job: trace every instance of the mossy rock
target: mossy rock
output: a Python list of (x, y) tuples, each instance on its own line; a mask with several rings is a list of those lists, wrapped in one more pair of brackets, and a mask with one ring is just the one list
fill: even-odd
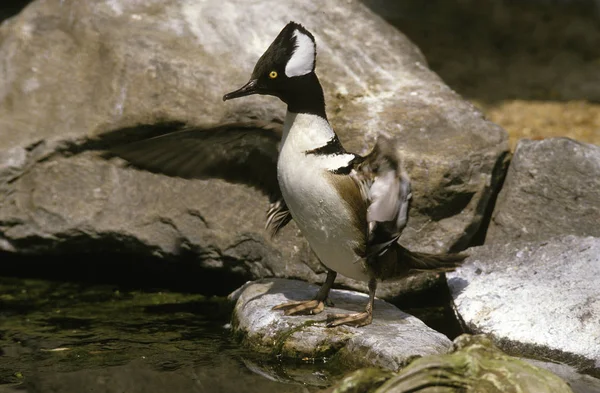
[[(379, 373), (366, 369), (350, 374), (330, 390), (331, 393), (405, 393), (409, 392), (434, 393), (566, 393), (573, 392), (562, 379), (548, 371), (534, 366), (523, 360), (507, 355), (497, 348), (488, 337), (482, 336), (462, 335), (455, 340), (455, 350), (452, 354), (427, 356), (415, 360), (398, 374), (391, 378), (383, 372)], [(383, 384), (382, 379), (388, 379)]]

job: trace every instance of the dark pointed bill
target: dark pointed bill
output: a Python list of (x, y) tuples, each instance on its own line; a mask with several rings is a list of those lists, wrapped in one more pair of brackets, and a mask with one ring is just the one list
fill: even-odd
[(251, 79), (250, 81), (239, 89), (232, 92), (228, 93), (223, 96), (223, 101), (246, 96), (258, 93), (258, 81), (255, 79)]

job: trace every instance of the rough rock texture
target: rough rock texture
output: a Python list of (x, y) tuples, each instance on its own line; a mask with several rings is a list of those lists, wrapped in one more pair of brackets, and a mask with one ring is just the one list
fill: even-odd
[(23, 253), (74, 252), (105, 250), (168, 257), (185, 253), (199, 256), (208, 268), (225, 267), (251, 278), (272, 275), (321, 281), (323, 273), (293, 224), (273, 244), (262, 231), (267, 198), (251, 189), (218, 181), (186, 181), (124, 168), (118, 162), (101, 160), (94, 150), (147, 135), (156, 130), (136, 126), (172, 122), (206, 125), (253, 118), (283, 120), (285, 105), (273, 97), (253, 97), (222, 103), (222, 94), (245, 83), (257, 58), (290, 18), (301, 22), (315, 33), (319, 50), (317, 70), (324, 85), (330, 118), (348, 150), (365, 152), (380, 130), (399, 136), (413, 182), (413, 199), (410, 220), (401, 240), (412, 249), (439, 250), (464, 247), (478, 228), (493, 189), (497, 186), (508, 149), (506, 133), (451, 90), (428, 68), (421, 53), (409, 40), (357, 1), (315, 3), (288, 1), (206, 1), (178, 0), (133, 2), (126, 0), (48, 0), (32, 2), (17, 16), (0, 25), (0, 199), (0, 250)]
[(446, 353), (451, 347), (451, 342), (446, 336), (429, 328), (421, 321), (380, 300), (376, 300), (373, 320), (373, 324), (360, 328), (342, 326), (334, 328), (325, 328), (326, 313), (343, 313), (363, 311), (368, 298), (366, 294), (342, 290), (333, 290), (329, 297), (335, 306), (326, 308), (323, 313), (313, 316), (284, 316), (281, 311), (271, 311), (272, 307), (287, 301), (310, 299), (317, 293), (317, 287), (300, 281), (279, 279), (266, 279), (246, 284), (231, 296), (237, 299), (232, 324), (236, 333), (242, 336), (246, 344), (258, 351), (297, 359), (306, 358), (328, 358), (334, 356), (344, 362), (356, 365), (368, 366), (372, 365), (392, 370), (397, 370), (406, 365), (410, 358), (424, 355)]
[(355, 393), (372, 392), (388, 380), (395, 376), (395, 373), (388, 370), (384, 370), (380, 368), (369, 367), (367, 368), (363, 368), (350, 373), (334, 385), (329, 389), (324, 391), (328, 393)]
[(582, 236), (600, 236), (600, 146), (578, 142), (567, 138), (552, 138), (540, 141), (521, 140), (517, 146), (504, 184), (497, 200), (492, 219), (486, 238), (486, 243), (504, 243), (516, 240), (530, 241), (547, 239), (553, 236), (572, 234)]
[(490, 334), (501, 348), (511, 354), (541, 359), (550, 359), (571, 365), (579, 371), (598, 376), (600, 372), (600, 278), (600, 238), (567, 236), (548, 241), (524, 244), (488, 245), (471, 249), (471, 255), (463, 265), (454, 272), (447, 274), (456, 312), (471, 332)]
[(474, 336), (462, 335), (455, 340), (455, 350), (452, 354), (427, 356), (416, 360), (394, 377), (381, 385), (381, 378), (373, 378), (372, 373), (357, 372), (347, 377), (331, 390), (332, 393), (347, 393), (360, 391), (352, 389), (356, 386), (364, 387), (360, 392), (395, 393), (405, 393), (417, 391), (447, 393), (461, 392), (474, 393), (484, 392), (489, 393), (565, 393), (572, 392), (564, 381), (546, 370), (532, 366), (524, 361), (507, 355), (494, 346), (490, 340), (482, 336)]

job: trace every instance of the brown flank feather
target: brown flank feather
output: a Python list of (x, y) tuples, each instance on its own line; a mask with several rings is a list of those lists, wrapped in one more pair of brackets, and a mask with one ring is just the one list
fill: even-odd
[(357, 231), (355, 238), (360, 240), (355, 249), (355, 251), (359, 257), (366, 257), (366, 248), (368, 225), (366, 220), (367, 202), (363, 197), (359, 188), (355, 181), (350, 176), (335, 174), (327, 171), (326, 176), (338, 193), (348, 208), (351, 213), (353, 224)]

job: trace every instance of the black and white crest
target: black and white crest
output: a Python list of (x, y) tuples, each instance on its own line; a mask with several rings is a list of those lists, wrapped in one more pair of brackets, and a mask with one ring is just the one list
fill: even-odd
[(315, 68), (316, 50), (315, 40), (312, 34), (301, 25), (295, 22), (289, 22), (282, 30), (258, 61), (253, 72), (253, 77), (257, 78), (267, 73), (275, 66), (285, 73), (288, 78), (305, 75), (313, 72)]
[(293, 35), (295, 45), (293, 53), (286, 65), (285, 70), (286, 76), (291, 77), (304, 75), (314, 71), (316, 54), (316, 45), (313, 36), (306, 30), (302, 26), (298, 25), (294, 30)]

